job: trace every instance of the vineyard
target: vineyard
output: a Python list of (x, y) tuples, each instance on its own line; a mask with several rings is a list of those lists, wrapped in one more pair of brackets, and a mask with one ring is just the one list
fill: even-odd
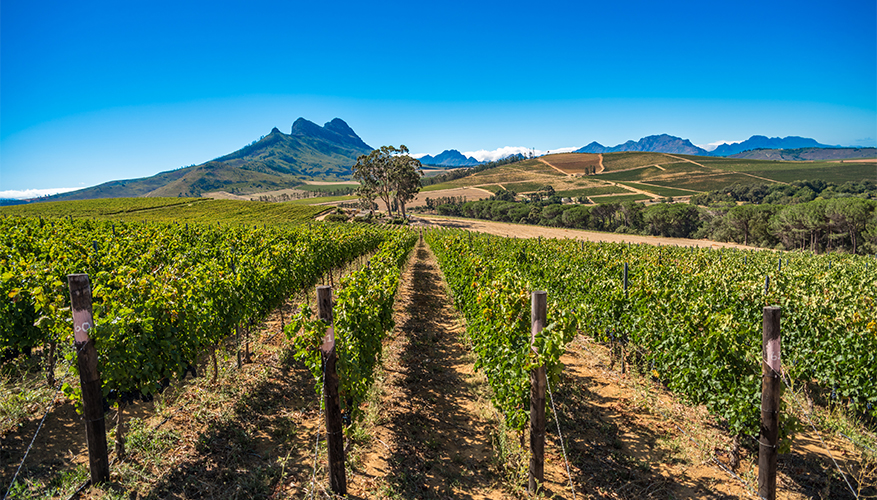
[[(236, 496), (245, 482), (248, 494), (266, 497), (283, 490), (287, 473), (297, 478), (293, 497), (314, 496), (328, 480), (319, 422), (330, 407), (323, 388), (327, 377), (338, 377), (337, 397), (350, 450), (393, 447), (377, 437), (377, 409), (387, 361), (393, 357), (397, 290), (419, 236), (415, 231), (370, 226), (319, 224), (267, 226), (8, 217), (0, 220), (0, 349), (12, 360), (38, 356), (48, 387), (59, 387), (72, 401), (80, 401), (73, 327), (67, 275), (85, 273), (90, 277), (94, 325), (87, 331), (96, 349), (104, 404), (117, 410), (115, 461), (125, 461), (126, 451), (121, 416), (126, 408), (137, 413), (130, 426), (125, 471), (140, 463), (137, 475), (160, 477), (150, 496), (169, 496), (173, 471), (141, 464), (144, 431), (137, 401), (158, 405), (166, 388), (186, 395), (186, 374), (209, 373), (202, 392), (234, 382), (235, 374), (263, 369), (257, 380), (292, 379), (307, 391), (295, 391), (296, 431), (277, 431), (278, 460), (251, 479), (217, 476), (210, 481), (238, 481), (237, 490), (185, 484), (182, 496)], [(666, 389), (688, 405), (705, 408), (738, 448), (758, 448), (763, 353), (761, 341), (762, 307), (774, 304), (782, 309), (782, 378), (786, 394), (780, 413), (780, 453), (787, 453), (794, 436), (809, 426), (814, 403), (834, 407), (862, 422), (855, 437), (864, 449), (871, 449), (877, 408), (877, 260), (871, 257), (644, 246), (541, 239), (504, 238), (455, 230), (427, 230), (416, 252), (433, 252), (455, 306), (465, 321), (465, 342), (475, 371), (482, 375), (502, 430), (523, 440), (530, 422), (531, 372), (545, 366), (552, 407), (548, 412), (567, 466), (569, 489), (563, 494), (563, 480), (553, 492), (565, 499), (574, 490), (589, 497), (587, 477), (575, 474), (576, 456), (567, 457), (560, 426), (574, 422), (553, 407), (568, 410), (577, 384), (564, 367), (575, 344), (584, 342), (608, 352), (609, 369)], [(274, 410), (287, 395), (254, 404), (263, 384), (218, 414), (247, 415), (273, 429), (255, 409)], [(547, 322), (531, 339), (530, 291), (547, 291)], [(331, 315), (320, 319), (308, 291), (320, 282), (332, 286)], [(41, 497), (45, 483), (3, 477), (14, 496)], [(830, 490), (847, 494), (873, 491), (866, 474)], [(34, 416), (3, 412), (3, 436)], [(328, 374), (322, 347), (330, 336), (338, 365)], [(258, 449), (237, 457), (239, 463), (262, 463), (271, 451)], [(206, 426), (236, 432), (217, 415), (203, 417)], [(259, 335), (259, 324), (280, 321), (276, 333)], [(270, 347), (281, 371), (261, 366)], [(201, 436), (193, 447), (203, 453), (216, 443)], [(347, 470), (355, 486), (360, 465), (348, 459)], [(860, 471), (876, 460), (865, 452), (863, 460)], [(3, 454), (15, 467), (22, 457)], [(154, 202), (143, 210), (173, 206)], [(508, 495), (521, 495), (519, 482)], [(439, 378), (444, 367), (428, 373)]]

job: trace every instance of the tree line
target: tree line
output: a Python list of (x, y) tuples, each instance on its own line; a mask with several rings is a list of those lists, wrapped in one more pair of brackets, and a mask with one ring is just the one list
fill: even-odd
[(497, 221), (622, 233), (714, 240), (788, 250), (809, 250), (816, 253), (837, 250), (860, 253), (877, 253), (877, 200), (848, 195), (827, 199), (819, 197), (813, 200), (789, 205), (764, 203), (752, 204), (720, 203), (708, 206), (686, 203), (660, 203), (649, 205), (633, 202), (599, 204), (595, 205), (561, 204), (553, 197), (540, 201), (512, 201), (495, 196), (485, 200), (439, 204), (434, 211), (440, 215), (458, 216)]

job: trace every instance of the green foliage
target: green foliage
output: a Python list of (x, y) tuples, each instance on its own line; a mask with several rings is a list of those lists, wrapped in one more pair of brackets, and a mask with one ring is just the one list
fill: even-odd
[[(312, 219), (320, 213), (326, 210), (326, 206), (308, 206), (291, 203), (258, 203), (234, 200), (215, 200), (208, 198), (110, 198), (95, 200), (54, 202), (44, 202), (0, 208), (0, 216), (42, 217), (47, 219), (68, 218), (89, 218), (108, 221), (225, 224), (296, 224)], [(312, 203), (318, 198), (306, 200)]]
[[(366, 266), (343, 278), (336, 296), (333, 311), (333, 327), (336, 353), (338, 357), (336, 368), (339, 378), (339, 391), (341, 404), (352, 418), (357, 419), (362, 415), (359, 405), (365, 400), (374, 379), (374, 368), (380, 359), (383, 340), (393, 327), (393, 306), (400, 275), (400, 270), (417, 238), (413, 232), (402, 230), (390, 234)], [(286, 334), (294, 341), (296, 358), (303, 360), (316, 378), (316, 390), (320, 394), (323, 376), (320, 349), (328, 327), (320, 319), (311, 319), (311, 312), (305, 307), (286, 328)]]
[[(577, 321), (578, 330), (600, 341), (624, 343), (659, 379), (694, 403), (702, 404), (724, 419), (732, 433), (754, 435), (758, 433), (761, 371), (761, 337), (762, 307), (776, 304), (782, 308), (783, 369), (789, 382), (814, 381), (829, 389), (833, 399), (874, 418), (877, 414), (877, 308), (877, 264), (872, 257), (784, 255), (781, 268), (774, 253), (588, 243), (565, 240), (523, 240), (441, 231), (426, 236), (439, 259), (460, 310), (466, 316), (475, 348), (492, 384), (498, 384), (498, 405), (516, 423), (525, 416), (516, 416), (515, 401), (520, 404), (525, 384), (521, 370), (527, 338), (526, 290), (544, 289), (552, 303), (550, 323), (565, 314)], [(622, 268), (629, 263), (629, 288), (626, 296), (622, 286)], [(491, 356), (490, 345), (496, 345), (499, 353)], [(771, 282), (765, 294), (764, 284), (767, 275)], [(795, 429), (791, 421), (785, 432)]]
[[(72, 341), (69, 296), (66, 284), (68, 274), (87, 273), (92, 283), (94, 325), (89, 333), (96, 345), (104, 395), (111, 399), (141, 395), (147, 398), (160, 390), (160, 380), (183, 376), (198, 354), (233, 333), (237, 325), (262, 319), (294, 291), (312, 285), (324, 272), (376, 247), (384, 238), (384, 232), (367, 226), (334, 226), (319, 224), (289, 228), (216, 227), (212, 226), (96, 222), (60, 219), (51, 224), (35, 219), (0, 219), (0, 274), (4, 279), (0, 293), (15, 300), (2, 303), (13, 311), (0, 325), (0, 337), (9, 345), (41, 344)], [(29, 314), (38, 316), (28, 329)]]
[(428, 232), (426, 238), (437, 258), (454, 297), (455, 304), (467, 321), (467, 332), (477, 356), (475, 368), (484, 371), (493, 391), (493, 402), (504, 415), (509, 426), (521, 431), (528, 421), (529, 406), (528, 402), (530, 370), (543, 364), (552, 382), (556, 382), (562, 369), (559, 359), (574, 333), (575, 318), (571, 311), (562, 309), (549, 295), (548, 325), (535, 340), (536, 353), (530, 347), (530, 291), (536, 289), (527, 273), (531, 270), (527, 254), (518, 254), (515, 262), (510, 262), (505, 252), (512, 246), (504, 243), (513, 241), (493, 237), (479, 236), (474, 237), (463, 231)]

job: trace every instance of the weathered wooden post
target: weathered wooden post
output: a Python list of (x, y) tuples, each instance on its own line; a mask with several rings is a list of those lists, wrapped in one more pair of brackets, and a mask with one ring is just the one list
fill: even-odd
[(342, 424), (339, 393), (339, 379), (336, 369), (337, 356), (335, 346), (332, 306), (332, 299), (331, 286), (317, 286), (318, 317), (329, 325), (321, 347), (321, 351), (324, 374), (323, 389), (325, 408), (325, 419), (327, 439), (330, 485), (333, 492), (340, 495), (346, 495), (346, 476)]
[(780, 324), (781, 309), (777, 307), (763, 307), (763, 343), (761, 428), (759, 442), (759, 457), (758, 492), (760, 497), (769, 500), (776, 500), (776, 494), (778, 429), (781, 381), (780, 377), (781, 365), (781, 347)]
[[(533, 495), (544, 481), (545, 414), (546, 370), (544, 366), (539, 366), (531, 371), (530, 426), (530, 448), (531, 454), (529, 471), (528, 492)], [(535, 338), (545, 328), (547, 320), (547, 291), (534, 291), (531, 295), (531, 348), (536, 353)]]
[(76, 348), (88, 448), (90, 476), (92, 484), (98, 484), (109, 480), (109, 463), (107, 453), (106, 431), (103, 408), (101, 382), (97, 367), (97, 355), (95, 346), (88, 334), (93, 325), (92, 302), (92, 292), (87, 274), (69, 274), (68, 279), (74, 328), (74, 344)]
[(623, 274), (623, 287), (626, 299), (628, 296), (628, 263), (626, 262), (624, 263)]

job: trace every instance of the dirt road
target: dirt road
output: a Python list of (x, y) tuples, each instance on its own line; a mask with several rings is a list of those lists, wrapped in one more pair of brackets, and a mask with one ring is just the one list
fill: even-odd
[(667, 246), (687, 246), (721, 248), (754, 249), (758, 248), (737, 244), (703, 240), (609, 233), (571, 229), (537, 226), (469, 219), (461, 219), (445, 217), (416, 215), (412, 219), (412, 223), (430, 227), (458, 228), (502, 236), (525, 238), (564, 238), (600, 242), (627, 242), (637, 244), (645, 244)]
[(377, 385), (382, 394), (378, 416), (370, 445), (357, 459), (363, 464), (351, 478), (351, 492), (359, 498), (460, 498), (487, 500), (510, 498), (502, 490), (500, 473), (493, 460), (494, 453), (490, 430), (492, 424), (482, 415), (487, 402), (479, 399), (471, 357), (461, 338), (463, 330), (458, 316), (445, 292), (443, 281), (433, 254), (421, 243), (416, 247), (408, 268), (403, 275), (396, 306), (395, 320), (397, 324), (391, 339), (384, 346), (386, 379)]

